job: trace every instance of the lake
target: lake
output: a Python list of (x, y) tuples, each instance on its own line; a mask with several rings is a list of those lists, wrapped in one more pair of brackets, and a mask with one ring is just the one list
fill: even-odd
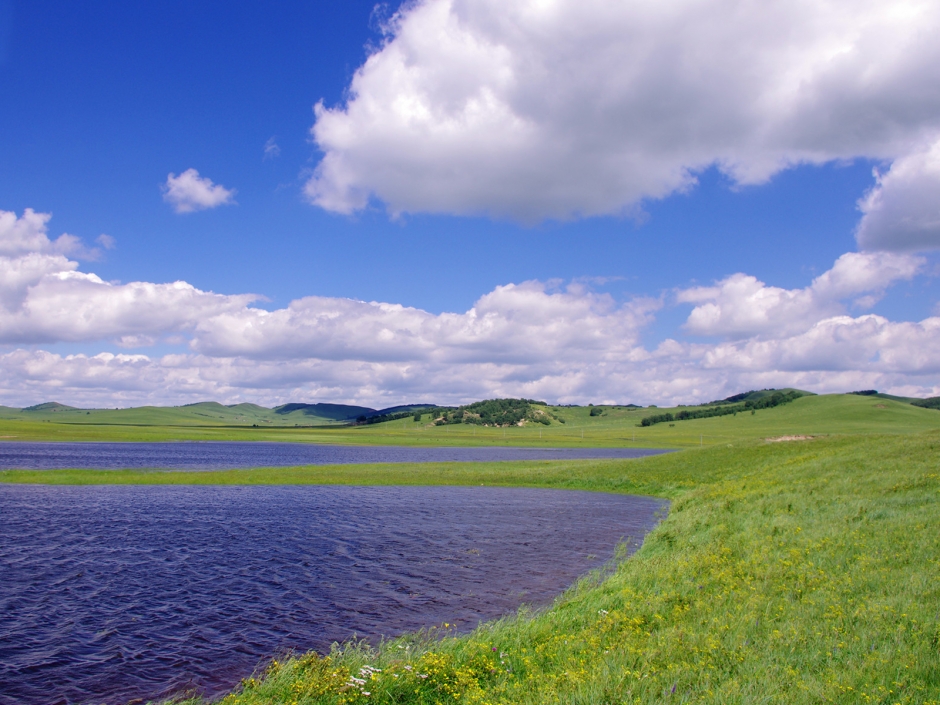
[(377, 639), (447, 622), (463, 632), (486, 620), (513, 612), (520, 604), (547, 605), (582, 574), (609, 561), (621, 540), (633, 551), (667, 506), (658, 499), (559, 490), (474, 487), (370, 487), (314, 486), (233, 487), (45, 486), (0, 485), (0, 704), (45, 705), (52, 703), (125, 703), (135, 698), (152, 699), (191, 689), (211, 697), (226, 692), (274, 656), (289, 651), (324, 650), (357, 634), (377, 644)]
[(157, 442), (153, 443), (43, 442), (23, 442), (0, 442), (0, 469), (46, 469), (87, 468), (98, 469), (143, 468), (209, 470), (238, 468), (333, 464), (440, 462), (445, 461), (496, 461), (527, 460), (637, 458), (667, 452), (661, 449), (597, 448), (447, 447), (363, 446), (265, 442)]

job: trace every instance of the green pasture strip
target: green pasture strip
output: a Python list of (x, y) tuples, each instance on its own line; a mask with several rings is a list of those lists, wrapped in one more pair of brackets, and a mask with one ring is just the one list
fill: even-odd
[[(609, 703), (940, 704), (940, 432), (838, 438), (714, 447), (636, 460), (539, 465), (493, 464), (482, 473), (465, 463), (427, 469), (432, 477), (448, 468), (453, 475), (440, 480), (468, 484), (502, 475), (505, 483), (563, 487), (566, 471), (574, 488), (627, 491), (647, 490), (673, 498), (671, 511), (632, 558), (581, 580), (545, 611), (526, 611), (482, 626), (466, 636), (447, 635), (447, 625), (388, 641), (374, 649), (362, 643), (337, 646), (327, 655), (309, 653), (274, 662), (222, 701), (228, 705), (283, 703), (563, 703), (599, 705)], [(415, 478), (406, 467), (317, 468), (326, 478), (347, 475), (350, 482)]]
[[(815, 435), (919, 432), (940, 427), (940, 410), (923, 408), (885, 398), (853, 395), (806, 396), (782, 406), (727, 416), (662, 423), (646, 428), (637, 427), (645, 416), (658, 411), (681, 411), (683, 407), (657, 410), (616, 407), (546, 407), (566, 423), (530, 424), (523, 427), (491, 428), (468, 425), (433, 426), (426, 415), (420, 423), (409, 418), (360, 427), (324, 426), (319, 428), (254, 426), (224, 424), (180, 426), (140, 423), (70, 423), (62, 414), (40, 422), (0, 418), (0, 441), (168, 441), (172, 440), (215, 441), (266, 441), (365, 445), (448, 446), (611, 447), (639, 447), (677, 448), (735, 443), (782, 435)], [(601, 410), (600, 415), (590, 416), (592, 410)]]
[(671, 497), (684, 488), (691, 488), (708, 476), (706, 468), (682, 475), (677, 473), (664, 485), (657, 471), (636, 460), (599, 460), (403, 463), (307, 466), (241, 469), (221, 471), (101, 470), (76, 469), (56, 470), (0, 470), (0, 483), (67, 485), (314, 485), (427, 486), (431, 485), (533, 487), (586, 490)]

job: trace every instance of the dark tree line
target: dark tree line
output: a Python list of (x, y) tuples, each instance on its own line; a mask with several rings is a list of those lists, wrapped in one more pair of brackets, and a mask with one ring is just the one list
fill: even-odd
[(936, 409), (940, 410), (940, 397), (931, 397), (933, 398), (928, 398), (911, 402), (912, 405), (920, 407), (932, 409)]
[(355, 422), (358, 425), (367, 425), (402, 419), (405, 418), (410, 417), (416, 412), (408, 411), (404, 411), (387, 414), (383, 414), (368, 416), (362, 415), (358, 417)]
[(660, 423), (702, 418), (706, 418), (737, 414), (743, 412), (771, 408), (788, 403), (804, 395), (797, 391), (786, 392), (778, 392), (760, 399), (751, 400), (738, 404), (729, 404), (712, 407), (696, 409), (684, 409), (673, 414), (669, 412), (654, 415), (643, 418), (640, 425), (644, 427), (650, 426)]

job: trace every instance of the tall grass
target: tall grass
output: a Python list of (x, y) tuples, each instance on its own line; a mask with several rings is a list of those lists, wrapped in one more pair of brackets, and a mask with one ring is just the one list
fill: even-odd
[[(306, 654), (275, 662), (223, 700), (228, 705), (333, 703), (939, 703), (940, 696), (940, 432), (911, 435), (856, 436), (787, 443), (751, 442), (742, 447), (719, 446), (633, 461), (579, 465), (571, 486), (612, 491), (646, 490), (673, 498), (671, 511), (631, 559), (620, 562), (611, 573), (587, 576), (542, 613), (521, 612), (461, 636), (446, 635), (447, 626), (383, 643), (374, 649), (362, 644), (337, 645), (329, 655)], [(559, 476), (517, 464), (507, 470), (507, 484), (556, 487)], [(454, 468), (449, 480), (455, 484), (479, 480), (470, 467)], [(408, 468), (387, 468), (384, 472), (407, 477)]]

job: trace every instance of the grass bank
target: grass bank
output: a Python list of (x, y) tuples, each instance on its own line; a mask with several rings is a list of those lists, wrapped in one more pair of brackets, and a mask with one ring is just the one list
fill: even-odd
[(373, 649), (349, 644), (326, 655), (306, 654), (275, 663), (226, 698), (226, 705), (282, 703), (787, 703), (940, 703), (940, 431), (911, 434), (845, 435), (782, 443), (748, 441), (629, 461), (568, 461), (282, 468), (208, 473), (83, 471), (3, 472), (0, 480), (10, 482), (272, 484), (313, 483), (526, 485), (649, 494), (672, 498), (671, 514), (650, 534), (640, 551), (609, 574), (586, 577), (543, 613), (522, 613), (485, 625), (468, 635), (440, 638), (440, 629), (400, 638)]
[[(634, 557), (618, 565), (612, 575), (586, 577), (543, 613), (517, 615), (482, 626), (469, 635), (440, 638), (435, 630), (390, 641), (375, 650), (351, 645), (324, 656), (310, 653), (274, 663), (223, 701), (228, 705), (280, 703), (814, 703), (940, 703), (940, 432), (912, 435), (846, 436), (798, 442), (727, 445), (632, 461), (578, 462), (547, 469), (538, 464), (511, 463), (480, 470), (478, 465), (454, 465), (440, 481), (455, 484), (517, 484), (650, 493), (673, 498), (671, 512)], [(416, 478), (407, 467), (346, 468), (317, 468), (318, 479), (405, 483)]]

